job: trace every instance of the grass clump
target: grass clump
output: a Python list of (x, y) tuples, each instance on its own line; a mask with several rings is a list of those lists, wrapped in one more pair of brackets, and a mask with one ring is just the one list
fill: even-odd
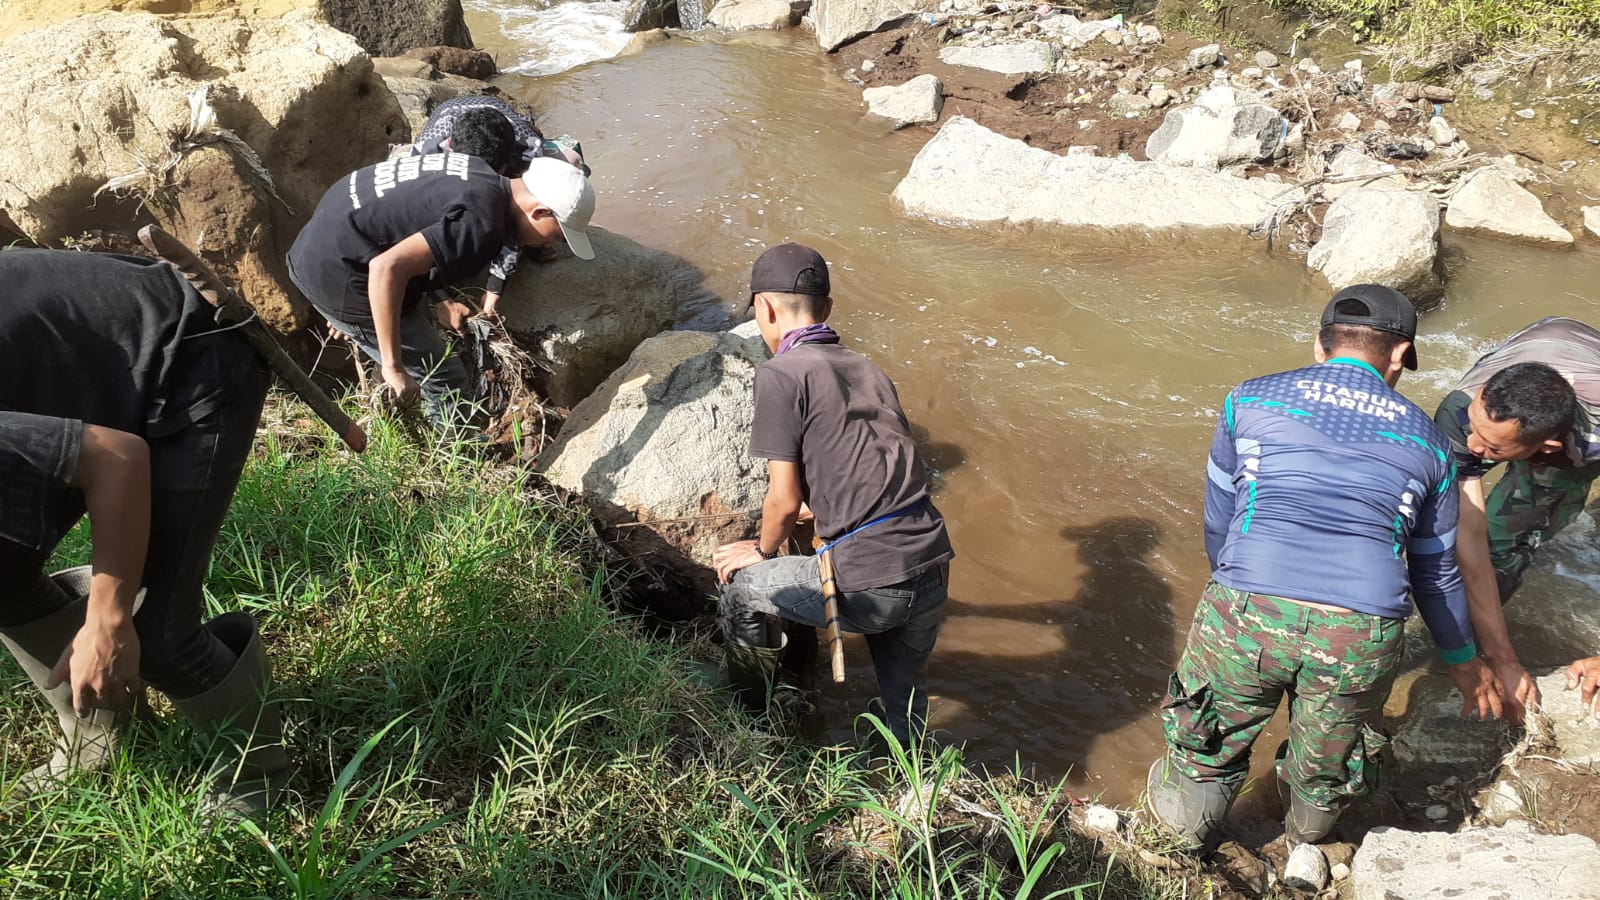
[[(212, 614), (243, 607), (260, 619), (298, 772), (282, 803), (259, 828), (203, 818), (204, 772), (213, 754), (175, 717), (133, 729), (106, 772), (79, 776), (57, 792), (17, 803), (4, 796), (7, 785), (48, 753), (53, 719), (7, 656), (0, 670), (0, 896), (133, 898), (548, 897), (1172, 897), (1183, 888), (1115, 865), (1063, 826), (1062, 792), (1017, 781), (983, 783), (962, 775), (957, 750), (930, 761), (896, 747), (890, 769), (864, 773), (843, 749), (809, 747), (768, 733), (691, 676), (687, 649), (650, 638), (614, 610), (607, 571), (579, 511), (528, 501), (518, 470), (493, 467), (452, 448), (421, 451), (394, 428), (377, 423), (365, 456), (343, 453), (289, 401), (274, 401), (221, 536), (208, 582)], [(88, 543), (81, 531), (63, 545), (60, 565), (87, 559)]]
[(1444, 46), (1459, 60), (1474, 58), (1511, 45), (1536, 45), (1557, 48), (1574, 47), (1600, 36), (1600, 0), (1268, 0), (1275, 7), (1348, 30), (1357, 37), (1395, 45), (1415, 51), (1432, 48), (1434, 56)]

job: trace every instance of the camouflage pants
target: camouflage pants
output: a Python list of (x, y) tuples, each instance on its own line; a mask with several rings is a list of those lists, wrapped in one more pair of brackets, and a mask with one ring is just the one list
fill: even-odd
[(1384, 705), (1401, 659), (1403, 621), (1344, 611), (1321, 610), (1269, 596), (1239, 592), (1213, 582), (1208, 585), (1195, 615), (1186, 649), (1163, 702), (1163, 725), (1172, 763), (1192, 779), (1237, 784), (1247, 776), (1251, 746), (1287, 693), (1291, 702), (1288, 749), (1279, 773), (1301, 799), (1322, 809), (1337, 810), (1376, 786), (1379, 753), (1388, 740), (1367, 723)]
[(1505, 472), (1486, 500), (1488, 539), (1492, 564), (1496, 572), (1503, 604), (1518, 587), (1539, 546), (1556, 535), (1584, 508), (1591, 485), (1600, 471), (1600, 466), (1566, 469), (1517, 461), (1508, 464)]

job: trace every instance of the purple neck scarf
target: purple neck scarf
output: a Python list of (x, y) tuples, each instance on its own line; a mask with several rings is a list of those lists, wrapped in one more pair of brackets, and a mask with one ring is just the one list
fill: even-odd
[(825, 323), (817, 323), (788, 331), (782, 337), (774, 355), (780, 355), (802, 344), (836, 344), (840, 342), (840, 336)]

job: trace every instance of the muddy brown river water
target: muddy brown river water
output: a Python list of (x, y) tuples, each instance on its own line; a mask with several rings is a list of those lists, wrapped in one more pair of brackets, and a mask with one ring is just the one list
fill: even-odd
[[(1136, 797), (1161, 740), (1155, 710), (1208, 572), (1201, 537), (1204, 460), (1221, 397), (1240, 379), (1308, 363), (1317, 315), (1327, 295), (1297, 257), (1256, 244), (1212, 248), (1170, 240), (1121, 243), (1042, 230), (953, 228), (900, 215), (889, 195), (931, 130), (890, 131), (863, 118), (859, 89), (845, 81), (807, 35), (760, 35), (681, 41), (544, 77), (504, 76), (500, 84), (535, 105), (545, 131), (580, 135), (595, 173), (599, 225), (692, 261), (723, 298), (739, 297), (753, 257), (767, 244), (793, 239), (816, 246), (833, 263), (837, 326), (851, 346), (870, 355), (894, 378), (938, 480), (938, 498), (957, 549), (949, 615), (932, 663), (933, 725), (966, 744), (968, 760), (998, 767), (1017, 761), (1043, 775), (1069, 774), (1078, 790), (1126, 803)], [(1591, 246), (1564, 253), (1448, 238), (1451, 285), (1446, 303), (1423, 317), (1419, 342), (1423, 371), (1402, 381), (1401, 390), (1430, 410), (1460, 372), (1497, 339), (1540, 316), (1560, 313), (1600, 323), (1600, 255)], [(1562, 663), (1579, 651), (1600, 652), (1600, 554), (1587, 516), (1545, 556), (1511, 611), (1513, 633), (1529, 662)], [(847, 685), (824, 689), (824, 709), (838, 736), (874, 691), (865, 646), (854, 644)], [(507, 36), (479, 4), (471, 19), (475, 37), (506, 65), (529, 52), (527, 36)], [(684, 327), (713, 327), (728, 311), (710, 304), (683, 312)]]

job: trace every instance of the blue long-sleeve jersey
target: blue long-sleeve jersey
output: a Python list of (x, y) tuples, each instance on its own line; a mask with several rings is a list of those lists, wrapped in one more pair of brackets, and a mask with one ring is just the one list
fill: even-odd
[(1458, 500), (1449, 444), (1422, 410), (1389, 387), (1370, 365), (1342, 357), (1323, 364), (1246, 381), (1228, 394), (1210, 452), (1205, 509), (1206, 547), (1216, 581), (1233, 589), (1331, 605), (1386, 618), (1407, 618), (1411, 611), (1410, 592), (1447, 663), (1466, 662), (1476, 654), (1465, 593), (1455, 554)]

